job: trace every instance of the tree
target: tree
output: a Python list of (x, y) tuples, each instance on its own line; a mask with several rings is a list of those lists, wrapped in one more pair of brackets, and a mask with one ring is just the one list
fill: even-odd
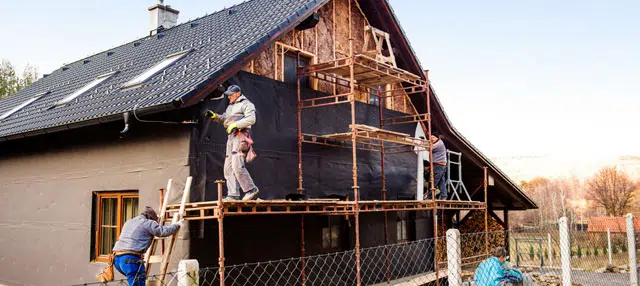
[(596, 203), (604, 208), (607, 214), (607, 215), (621, 217), (629, 211), (632, 205), (633, 196), (636, 186), (632, 181), (627, 174), (615, 167), (606, 167), (601, 169), (592, 177), (587, 182), (587, 187), (589, 195)]
[(21, 89), (33, 83), (39, 76), (37, 69), (31, 65), (27, 65), (21, 74), (17, 74), (15, 67), (7, 60), (2, 60), (0, 63), (0, 99), (11, 95), (15, 93)]
[(529, 252), (530, 259), (533, 260), (535, 255), (534, 249), (533, 245), (530, 245)]
[(580, 257), (578, 258), (582, 257), (582, 249), (580, 245), (578, 245), (577, 250), (577, 257)]

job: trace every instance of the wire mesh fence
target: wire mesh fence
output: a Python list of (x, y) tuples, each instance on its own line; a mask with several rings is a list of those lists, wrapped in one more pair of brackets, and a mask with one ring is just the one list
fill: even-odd
[[(610, 218), (603, 223), (610, 226), (604, 232), (598, 227), (585, 228), (568, 223), (550, 223), (540, 226), (504, 231), (472, 233), (460, 233), (456, 230), (448, 230), (446, 236), (360, 249), (359, 274), (355, 250), (263, 262), (225, 266), (221, 272), (219, 267), (200, 268), (197, 275), (174, 272), (168, 273), (163, 283), (158, 276), (151, 276), (149, 285), (178, 285), (178, 280), (197, 282), (202, 285), (356, 285), (359, 278), (362, 285), (435, 285), (436, 280), (442, 285), (494, 285), (491, 281), (521, 281), (519, 285), (561, 285), (564, 278), (576, 285), (634, 285), (630, 273), (631, 259), (636, 259), (630, 248), (638, 249), (638, 234), (634, 232), (629, 245), (626, 223), (614, 230), (611, 226), (623, 222), (625, 218)], [(127, 279), (105, 283), (81, 284), (86, 285), (128, 285)], [(225, 283), (219, 283), (222, 276)]]
[(108, 282), (96, 282), (80, 284), (74, 284), (77, 286), (83, 285), (86, 286), (98, 285), (115, 286), (142, 285), (142, 280), (146, 280), (146, 286), (167, 285), (178, 285), (178, 280), (191, 281), (198, 281), (201, 279), (196, 275), (189, 273), (175, 271), (173, 272), (167, 272), (163, 279), (162, 275), (151, 275), (145, 279), (140, 276), (135, 278), (130, 282), (127, 278), (122, 279), (118, 279)]

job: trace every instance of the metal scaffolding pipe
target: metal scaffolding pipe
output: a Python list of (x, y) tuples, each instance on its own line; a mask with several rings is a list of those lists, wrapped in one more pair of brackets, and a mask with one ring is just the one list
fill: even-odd
[(484, 172), (484, 180), (483, 184), (484, 188), (484, 202), (485, 204), (484, 213), (485, 237), (485, 252), (488, 256), (489, 252), (489, 247), (488, 226), (488, 171), (486, 165), (484, 168), (483, 166)]
[[(298, 193), (302, 195), (303, 189), (303, 184), (302, 161), (302, 144), (303, 138), (301, 128), (301, 84), (300, 75), (298, 72), (296, 73), (297, 81), (297, 140), (298, 162)], [(296, 67), (297, 71), (300, 69), (299, 63), (300, 59), (300, 55), (298, 52), (297, 56)]]
[(218, 212), (217, 216), (218, 220), (218, 230), (219, 252), (219, 272), (220, 286), (225, 286), (225, 270), (224, 239), (224, 230), (223, 225), (224, 211), (222, 196), (222, 184), (225, 182), (222, 180), (217, 180), (218, 204), (216, 212)]

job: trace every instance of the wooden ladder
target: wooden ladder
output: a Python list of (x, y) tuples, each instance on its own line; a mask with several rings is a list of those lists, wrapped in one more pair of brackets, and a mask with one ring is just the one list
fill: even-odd
[[(171, 256), (177, 240), (180, 230), (170, 236), (166, 237), (154, 237), (152, 242), (144, 257), (146, 276), (148, 280), (152, 264), (160, 264), (160, 273), (159, 271), (161, 285), (164, 285), (166, 274), (171, 260)], [(171, 223), (176, 223), (183, 217), (185, 210), (185, 205), (189, 197), (190, 189), (193, 177), (189, 176), (186, 181), (180, 205), (179, 212), (173, 216)], [(166, 211), (172, 188), (172, 179), (169, 179), (164, 197), (160, 208), (159, 221), (162, 226), (166, 221)], [(157, 255), (155, 254), (159, 243), (163, 244), (161, 254)]]
[[(367, 25), (365, 28), (365, 35), (363, 49), (363, 54), (376, 59), (376, 61), (388, 64), (394, 67), (398, 67), (397, 66), (395, 58), (391, 44), (389, 34), (386, 32), (371, 26)], [(372, 38), (375, 48), (371, 50), (368, 50), (368, 46), (369, 38)], [(389, 56), (385, 56), (383, 53), (383, 45), (386, 43), (389, 52)]]

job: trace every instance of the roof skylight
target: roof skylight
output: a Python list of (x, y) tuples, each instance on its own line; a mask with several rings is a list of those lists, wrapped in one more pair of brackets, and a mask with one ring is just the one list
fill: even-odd
[(28, 100), (8, 111), (1, 115), (0, 116), (0, 120), (3, 120), (10, 116), (16, 112), (24, 108), (50, 92), (48, 90), (47, 92), (41, 93)]
[(74, 99), (95, 87), (117, 73), (117, 71), (114, 71), (97, 77), (92, 81), (85, 85), (85, 86), (66, 97), (57, 102), (56, 103), (54, 107), (61, 106), (66, 104), (70, 102)]
[(122, 87), (123, 89), (130, 88), (138, 86), (142, 84), (150, 78), (161, 71), (182, 58), (191, 51), (191, 49), (168, 55), (163, 61), (150, 68), (141, 74), (126, 83)]

